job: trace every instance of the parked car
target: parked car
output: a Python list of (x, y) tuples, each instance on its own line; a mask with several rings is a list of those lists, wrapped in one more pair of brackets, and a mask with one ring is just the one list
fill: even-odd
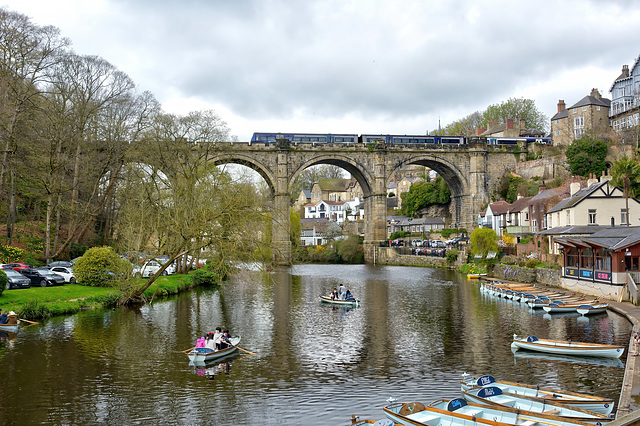
[(56, 266), (49, 269), (52, 271), (52, 272), (61, 276), (64, 278), (64, 282), (67, 283), (75, 284), (76, 280), (75, 276), (71, 267), (60, 266)]
[(63, 277), (57, 274), (52, 272), (49, 268), (45, 267), (39, 268), (26, 268), (19, 271), (21, 274), (30, 279), (32, 285), (37, 285), (41, 287), (44, 287), (52, 285), (63, 285), (65, 281)]
[(5, 287), (7, 290), (11, 289), (30, 288), (31, 286), (31, 280), (18, 272), (12, 269), (4, 269), (5, 274), (7, 275), (8, 281)]
[(34, 268), (32, 266), (24, 263), (9, 263), (7, 264), (2, 264), (2, 268), (5, 269), (12, 269), (19, 272), (24, 269), (30, 268)]
[[(161, 268), (161, 264), (154, 260), (150, 260), (146, 262), (141, 266), (133, 266), (133, 276), (140, 278), (147, 278), (153, 275)], [(166, 268), (162, 273), (162, 275), (168, 275)]]
[(430, 245), (431, 248), (446, 248), (446, 246), (444, 242), (440, 240), (431, 240)]
[[(175, 261), (170, 264), (169, 264), (165, 270), (169, 276), (176, 273), (176, 263)], [(154, 259), (162, 264), (163, 264), (169, 261), (170, 257), (168, 256), (159, 256)]]
[(59, 267), (72, 267), (73, 265), (73, 263), (69, 261), (55, 261), (48, 264), (47, 265), (48, 268)]

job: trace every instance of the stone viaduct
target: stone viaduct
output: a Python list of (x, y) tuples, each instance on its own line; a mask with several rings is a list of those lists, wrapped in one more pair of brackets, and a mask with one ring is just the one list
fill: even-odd
[(477, 214), (488, 202), (493, 191), (497, 189), (501, 177), (513, 170), (521, 157), (526, 158), (526, 146), (501, 146), (487, 145), (483, 139), (469, 141), (468, 145), (390, 146), (381, 143), (376, 146), (361, 144), (290, 144), (288, 140), (280, 140), (272, 144), (242, 142), (226, 143), (217, 143), (213, 160), (218, 164), (235, 163), (249, 167), (261, 175), (271, 189), (273, 196), (273, 218), (272, 251), (274, 264), (286, 265), (291, 263), (290, 222), (290, 190), (294, 180), (305, 168), (320, 164), (336, 165), (347, 171), (357, 180), (363, 191), (365, 218), (365, 260), (372, 263), (375, 255), (374, 247), (387, 238), (387, 186), (394, 172), (410, 164), (417, 164), (431, 168), (444, 178), (451, 190), (452, 204), (452, 225), (473, 230), (477, 225)]

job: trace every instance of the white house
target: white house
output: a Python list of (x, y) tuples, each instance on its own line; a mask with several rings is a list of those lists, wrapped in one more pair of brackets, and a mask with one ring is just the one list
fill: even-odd
[(304, 206), (305, 210), (305, 219), (328, 219), (336, 222), (337, 223), (342, 223), (345, 221), (348, 210), (352, 211), (352, 204), (355, 202), (343, 202), (322, 200), (315, 203), (310, 203)]

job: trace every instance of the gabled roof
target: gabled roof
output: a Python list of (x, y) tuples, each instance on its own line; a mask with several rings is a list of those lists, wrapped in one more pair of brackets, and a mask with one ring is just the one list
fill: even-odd
[[(550, 209), (547, 213), (551, 213), (574, 207), (587, 198), (605, 186), (608, 186), (609, 179), (605, 179), (601, 182), (595, 183), (586, 188), (578, 190), (573, 196), (564, 199)], [(613, 186), (612, 191), (616, 189), (621, 189), (617, 187)]]
[(552, 121), (554, 120), (566, 118), (568, 117), (568, 111), (566, 108), (561, 111), (555, 114), (551, 119)]
[(559, 197), (568, 196), (570, 191), (568, 186), (565, 185), (560, 187), (548, 189), (539, 192), (539, 193), (532, 197), (531, 202), (545, 201), (551, 199), (555, 197)]
[(538, 232), (537, 235), (562, 235), (567, 236), (571, 235), (575, 236), (586, 235), (590, 235), (595, 233), (604, 228), (598, 225), (583, 225), (579, 226), (571, 225), (561, 226), (548, 229)]
[(303, 193), (305, 198), (310, 199), (311, 197), (311, 191), (309, 190), (304, 190), (303, 188), (302, 193)]
[(510, 205), (508, 202), (504, 201), (500, 201), (489, 204), (489, 207), (494, 215), (506, 214), (508, 210)]
[(614, 251), (618, 251), (640, 243), (640, 227), (631, 227), (622, 226), (618, 227), (611, 227), (605, 228), (598, 232), (591, 235), (592, 236), (581, 238), (584, 242), (606, 248)]
[(533, 197), (523, 197), (519, 199), (518, 199), (512, 203), (509, 207), (509, 212), (519, 212), (523, 210), (529, 206), (529, 203), (532, 198)]
[(578, 107), (593, 105), (597, 106), (601, 106), (609, 108), (611, 103), (611, 100), (604, 98), (597, 98), (588, 94), (575, 104), (568, 108), (568, 110), (575, 108), (580, 108)]

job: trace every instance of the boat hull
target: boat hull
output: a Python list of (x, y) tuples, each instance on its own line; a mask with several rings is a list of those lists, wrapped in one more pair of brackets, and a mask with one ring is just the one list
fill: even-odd
[(524, 349), (554, 354), (616, 358), (620, 358), (624, 352), (624, 347), (620, 346), (590, 343), (552, 340), (542, 339), (538, 339), (533, 336), (526, 338), (520, 338), (514, 335), (514, 340), (511, 345), (511, 349)]
[(207, 348), (197, 348), (188, 353), (189, 363), (196, 365), (200, 365), (212, 362), (212, 361), (224, 358), (234, 353), (238, 350), (237, 346), (239, 343), (241, 338), (238, 336), (230, 338), (232, 346), (224, 349), (215, 351)]
[(0, 324), (0, 331), (15, 333), (17, 333), (19, 329), (19, 324), (14, 325)]
[(349, 300), (333, 299), (328, 296), (320, 296), (320, 301), (322, 302), (340, 306), (355, 306), (359, 305), (359, 301), (357, 300), (352, 300), (354, 301)]

